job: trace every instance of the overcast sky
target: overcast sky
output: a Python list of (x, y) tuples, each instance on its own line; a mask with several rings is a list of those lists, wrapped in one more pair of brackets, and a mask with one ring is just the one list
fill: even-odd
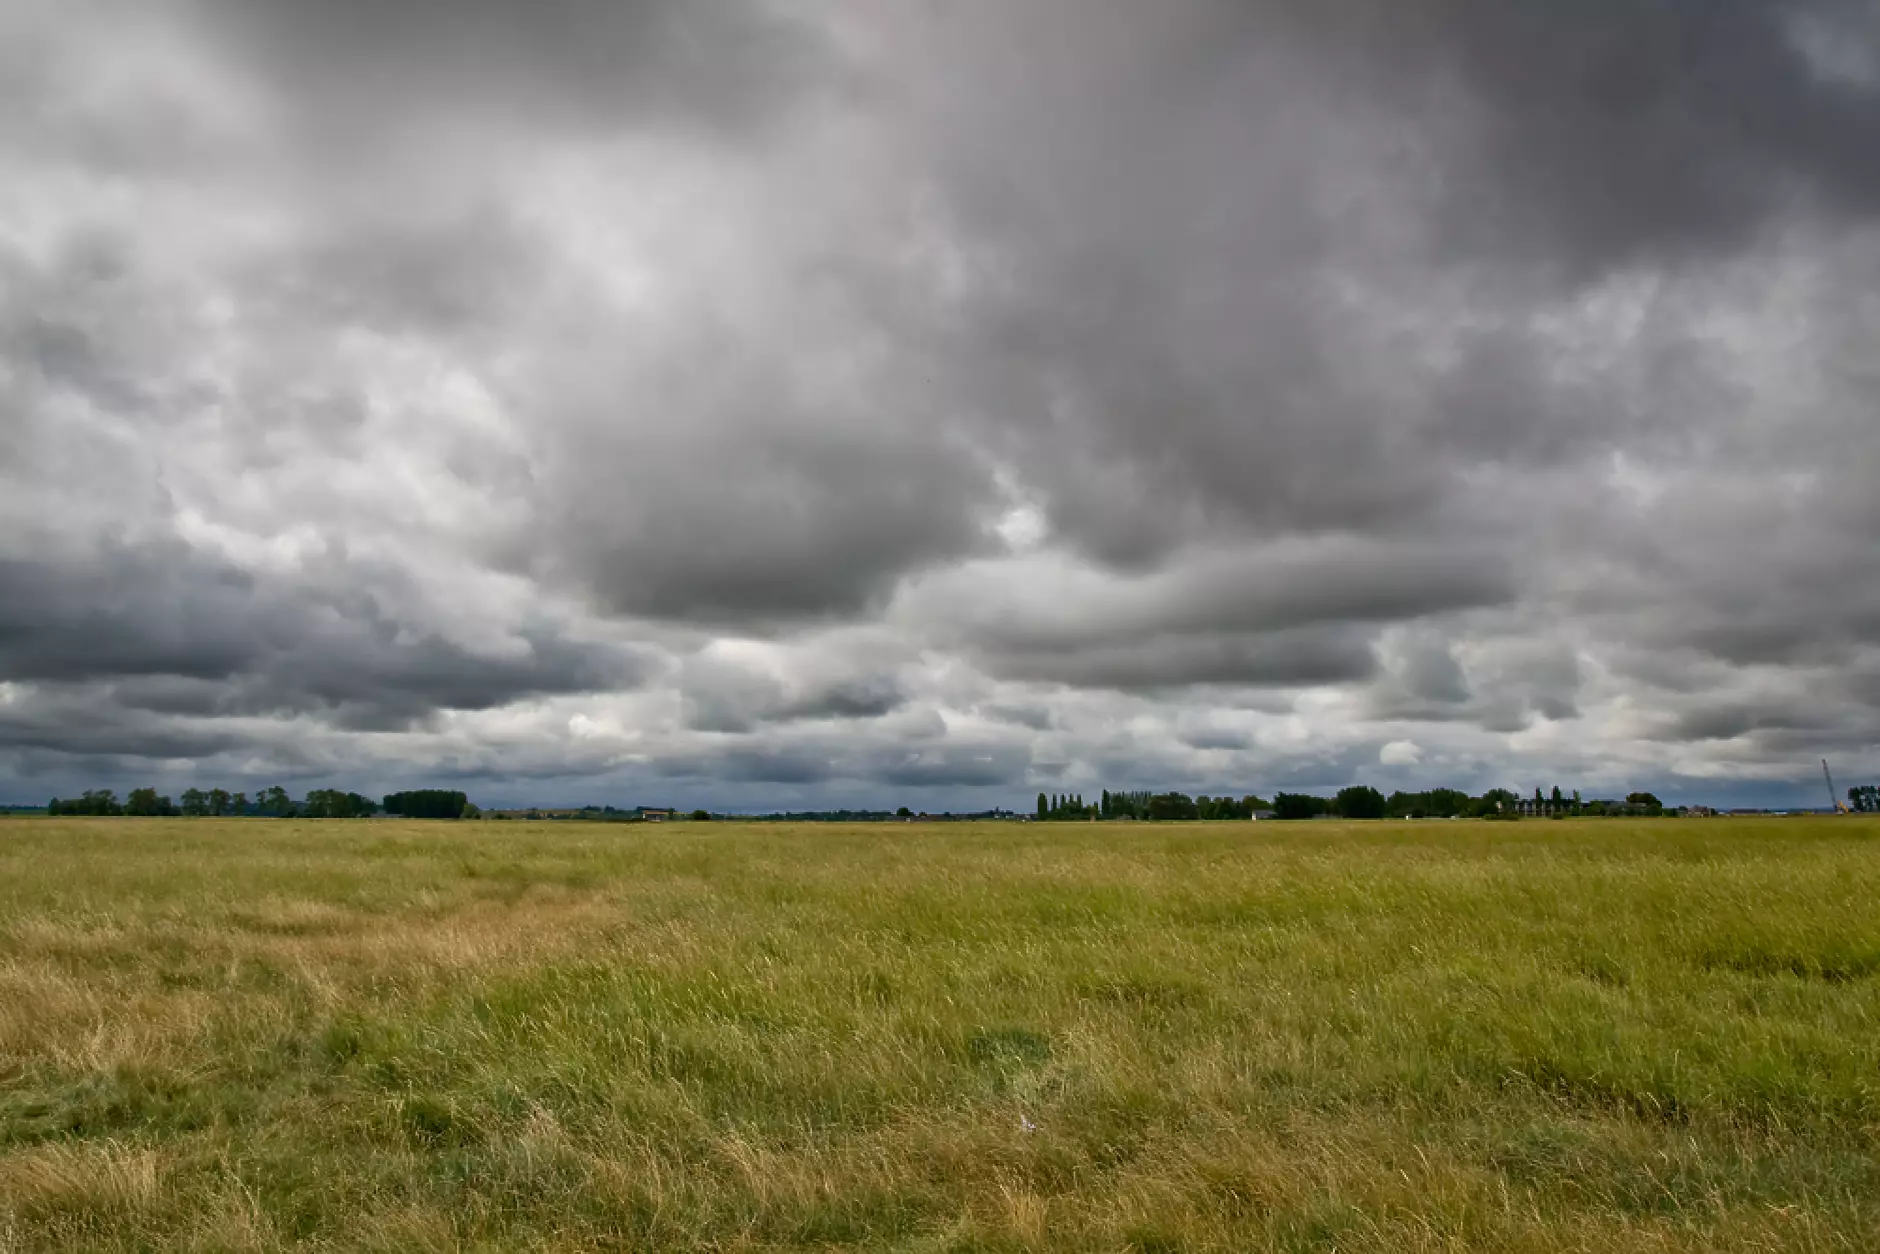
[(1852, 784), (1880, 777), (1880, 19), (1867, 0), (1431, 0), (829, 0), (3, 0), (0, 4), (0, 797), (29, 802), (95, 785), (463, 786), (480, 800), (777, 807), (1027, 805), (1037, 791), (1511, 787), (1821, 804), (1820, 757)]

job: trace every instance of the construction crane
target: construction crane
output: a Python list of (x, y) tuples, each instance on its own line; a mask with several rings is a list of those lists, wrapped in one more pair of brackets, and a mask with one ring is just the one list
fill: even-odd
[(1848, 807), (1837, 795), (1827, 761), (1823, 758), (1822, 766), (1834, 812), (1841, 814), (1850, 814)]

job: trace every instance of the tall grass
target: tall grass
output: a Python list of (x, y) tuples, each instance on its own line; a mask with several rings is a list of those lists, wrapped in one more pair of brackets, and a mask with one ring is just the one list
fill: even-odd
[(1880, 824), (1864, 819), (1418, 824), (828, 826), (331, 823), (37, 819), (0, 824), (0, 1251), (176, 1248), (894, 1250), (1876, 1250), (1880, 1241)]

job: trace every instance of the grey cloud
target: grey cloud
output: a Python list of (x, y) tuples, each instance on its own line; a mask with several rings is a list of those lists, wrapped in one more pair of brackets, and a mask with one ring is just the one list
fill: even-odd
[(1044, 778), (1223, 785), (1211, 769), (1328, 786), (1377, 769), (1379, 738), (1416, 740), (1428, 772), (1575, 771), (1784, 770), (1783, 761), (1873, 744), (1877, 442), (1874, 438), (1880, 30), (1853, 0), (1238, 4), (1075, 0), (875, 6), (690, 3), (163, 3), (15, 6), (0, 18), (0, 674), (5, 761), (231, 759), (246, 744), (307, 772), (405, 758), (437, 773), (671, 780), (851, 797), (874, 787), (984, 792)]
[(1808, 708), (1785, 707), (1765, 700), (1753, 703), (1714, 702), (1685, 709), (1678, 714), (1672, 735), (1678, 739), (1695, 741), (1737, 738), (1749, 734), (1770, 731), (1819, 733), (1834, 729), (1836, 720), (1818, 707)]
[(1027, 728), (1036, 731), (1046, 731), (1051, 729), (1053, 722), (1051, 711), (1042, 706), (991, 704), (982, 708), (982, 712), (988, 717), (997, 721)]
[(384, 583), (387, 573), (349, 566), (299, 584), (263, 579), (173, 541), (60, 554), (60, 560), (0, 558), (0, 674), (29, 681), (72, 683), (111, 677), (166, 677), (198, 682), (171, 688), (170, 702), (233, 715), (331, 708), (361, 727), (394, 727), (443, 709), (482, 710), (532, 695), (630, 688), (645, 678), (646, 662), (629, 652), (576, 642), (546, 624), (524, 624), (500, 651), (472, 650), (427, 623), (399, 617), (380, 599), (385, 591), (411, 593)]
[(1444, 612), (1511, 602), (1519, 584), (1503, 560), (1478, 547), (1440, 548), (1336, 541), (1252, 547), (1244, 551), (1186, 554), (1145, 577), (1112, 578), (1060, 567), (1023, 568), (969, 596), (962, 577), (943, 577), (912, 587), (901, 605), (904, 611), (947, 626), (966, 639), (991, 648), (1042, 650), (1124, 642), (1150, 635), (1225, 632), (1258, 633), (1418, 619)]
[(795, 732), (769, 740), (742, 738), (689, 748), (661, 756), (656, 767), (664, 777), (784, 784), (813, 784), (836, 781), (871, 782), (914, 788), (1020, 786), (1032, 759), (1028, 746), (1002, 741), (943, 738), (916, 745), (886, 745), (825, 733)]
[(763, 725), (825, 720), (868, 720), (887, 715), (907, 704), (908, 695), (891, 673), (863, 673), (830, 677), (809, 676), (789, 684), (769, 673), (723, 659), (700, 655), (685, 660), (680, 681), (685, 701), (687, 726), (700, 731), (735, 733), (749, 732)]
[(1026, 747), (1006, 744), (992, 745), (947, 745), (894, 757), (883, 755), (875, 759), (871, 774), (892, 785), (925, 788), (973, 788), (1020, 785), (1030, 764), (1030, 752)]
[(708, 657), (696, 656), (686, 660), (682, 667), (681, 680), (687, 725), (695, 730), (732, 733), (750, 731), (767, 711), (779, 709), (787, 698), (782, 684), (773, 677), (742, 666), (724, 663)]
[(556, 278), (560, 262), (552, 248), (502, 206), (486, 204), (427, 214), (393, 207), (348, 218), (313, 233), (286, 262), (272, 254), (245, 274), (257, 313), (296, 318), (316, 317), (338, 325), (364, 327), (396, 334), (416, 331), (440, 336), (470, 332), (507, 334), (516, 307)]
[(940, 639), (971, 650), (992, 673), (1006, 678), (1125, 689), (1148, 689), (1202, 684), (1298, 686), (1363, 680), (1376, 669), (1371, 624), (1402, 621), (1511, 600), (1518, 584), (1499, 562), (1467, 547), (1451, 551), (1334, 542), (1193, 558), (1146, 577), (1114, 579), (1040, 569), (1031, 581), (979, 588), (976, 596), (962, 595), (961, 580), (945, 577), (914, 588), (897, 609), (903, 617), (924, 623)]
[(802, 92), (830, 80), (833, 50), (808, 27), (788, 19), (774, 6), (740, 0), (595, 2), (591, 0), (396, 0), (392, 4), (350, 0), (308, 6), (286, 0), (200, 0), (203, 25), (239, 58), (253, 61), (303, 112), (302, 123), (341, 142), (376, 141), (389, 130), (525, 123), (598, 132), (624, 125), (679, 125), (708, 134), (761, 129)]
[(782, 708), (782, 718), (790, 719), (867, 719), (887, 714), (907, 704), (907, 695), (891, 676), (861, 676), (809, 692)]
[[(1849, 41), (1880, 47), (1880, 31), (1840, 19), (1853, 15), (1839, 0), (1728, 0), (1702, 5), (1635, 3), (1597, 7), (1519, 0), (1514, 3), (1465, 3), (1427, 12), (1403, 10), (1386, 27), (1399, 65), (1419, 43), (1439, 72), (1449, 72), (1476, 103), (1480, 145), (1466, 180), (1455, 180), (1455, 247), (1478, 250), (1486, 239), (1517, 247), (1540, 260), (1578, 270), (1660, 257), (1680, 261), (1733, 246), (1801, 201), (1830, 212), (1869, 217), (1880, 210), (1880, 173), (1866, 156), (1880, 140), (1880, 96), (1871, 85), (1823, 76), (1795, 35), (1808, 21), (1829, 23)], [(1499, 204), (1485, 208), (1471, 184), (1501, 191)]]
[(658, 768), (662, 774), (675, 778), (697, 778), (738, 782), (801, 784), (817, 783), (834, 778), (836, 771), (829, 757), (813, 749), (790, 746), (739, 745), (706, 751), (674, 755), (661, 759)]
[[(590, 508), (600, 483), (573, 484), (556, 536), (604, 606), (618, 613), (718, 624), (748, 625), (857, 616), (886, 598), (903, 573), (983, 548), (983, 535), (966, 501), (976, 494), (972, 482), (900, 453), (876, 462), (858, 448), (799, 449), (767, 458), (760, 449), (724, 447), (722, 463), (706, 452), (714, 471), (693, 483), (661, 474), (657, 462), (621, 473), (629, 492), (603, 512)], [(599, 464), (632, 465), (633, 452), (625, 451), (620, 462)], [(598, 467), (580, 475), (590, 481), (601, 473)]]
[(987, 650), (982, 655), (984, 664), (993, 673), (1009, 679), (1124, 690), (1157, 690), (1202, 685), (1301, 686), (1359, 681), (1372, 674), (1376, 661), (1364, 632), (1346, 629), (1304, 629), (1250, 636), (1199, 633), (1177, 636), (1148, 636), (1127, 642), (1066, 649), (1009, 651)]
[(230, 723), (167, 717), (163, 714), (124, 707), (108, 687), (70, 691), (31, 690), (25, 698), (0, 707), (0, 746), (39, 755), (58, 755), (131, 761), (207, 759), (252, 745), (252, 730)]
[(1250, 734), (1229, 729), (1203, 728), (1186, 733), (1181, 737), (1182, 743), (1192, 748), (1205, 751), (1222, 750), (1244, 750), (1250, 748), (1253, 742)]
[(1471, 667), (1472, 686), (1482, 693), (1488, 711), (1483, 724), (1494, 730), (1521, 730), (1536, 716), (1558, 721), (1574, 718), (1579, 714), (1578, 701), (1584, 678), (1577, 653), (1567, 644), (1541, 637), (1501, 641), (1480, 649)]
[(1427, 631), (1405, 635), (1392, 652), (1390, 671), (1402, 697), (1432, 707), (1456, 706), (1467, 702), (1472, 695), (1466, 676), (1457, 661), (1451, 642), (1441, 634)]

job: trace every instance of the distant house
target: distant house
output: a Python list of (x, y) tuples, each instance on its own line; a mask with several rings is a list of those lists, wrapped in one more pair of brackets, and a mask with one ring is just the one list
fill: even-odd
[(638, 807), (636, 812), (643, 821), (655, 822), (671, 820), (676, 817), (676, 811), (669, 808), (656, 808)]
[(1250, 818), (1253, 821), (1274, 820), (1277, 816), (1277, 812), (1272, 809), (1260, 809), (1250, 812)]

